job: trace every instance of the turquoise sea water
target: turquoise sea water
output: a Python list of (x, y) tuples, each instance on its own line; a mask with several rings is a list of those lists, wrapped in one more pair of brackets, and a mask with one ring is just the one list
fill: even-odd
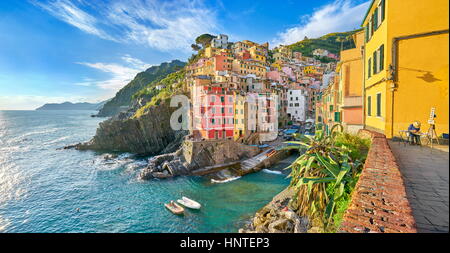
[[(65, 146), (89, 140), (94, 134), (98, 125), (103, 119), (88, 117), (95, 112), (85, 111), (0, 111), (0, 232), (172, 232), (237, 232), (238, 228), (256, 211), (270, 201), (272, 197), (288, 185), (287, 171), (282, 175), (264, 172), (252, 174), (227, 183), (211, 183), (209, 179), (198, 177), (179, 177), (167, 180), (140, 181), (137, 176), (146, 163), (146, 158), (137, 158), (130, 154), (120, 154), (115, 160), (104, 160), (104, 154), (88, 151), (64, 150), (58, 149)], [(162, 203), (177, 199), (183, 195), (199, 201), (204, 206), (198, 211), (188, 211), (184, 217), (175, 216), (166, 210)], [(280, 170), (288, 165), (286, 160), (270, 170)]]

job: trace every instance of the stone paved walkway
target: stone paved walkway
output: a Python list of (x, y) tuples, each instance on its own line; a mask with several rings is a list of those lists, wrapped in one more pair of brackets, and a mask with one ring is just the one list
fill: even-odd
[(388, 141), (391, 149), (395, 156), (403, 176), (408, 199), (410, 203), (417, 226), (418, 232), (426, 233), (449, 232), (449, 151), (448, 146), (439, 146), (432, 149), (428, 147), (413, 146), (400, 144), (398, 142)]

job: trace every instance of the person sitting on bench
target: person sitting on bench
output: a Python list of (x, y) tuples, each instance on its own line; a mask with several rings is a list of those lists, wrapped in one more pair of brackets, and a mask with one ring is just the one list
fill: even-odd
[(415, 123), (410, 124), (410, 125), (408, 128), (409, 139), (409, 143), (413, 145), (420, 145), (420, 129), (421, 123), (418, 121), (413, 122)]

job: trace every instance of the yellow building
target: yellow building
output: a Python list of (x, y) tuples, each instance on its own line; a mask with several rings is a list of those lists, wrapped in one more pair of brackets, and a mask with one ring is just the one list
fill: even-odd
[(293, 53), (291, 49), (290, 48), (286, 46), (280, 45), (274, 49), (273, 59), (276, 61), (289, 62), (292, 58)]
[(234, 139), (235, 141), (241, 137), (244, 137), (246, 132), (245, 123), (245, 96), (243, 96), (237, 93), (235, 93), (234, 98), (234, 103), (233, 107), (234, 111)]
[(192, 74), (193, 76), (197, 76), (210, 75), (210, 76), (214, 75), (214, 64), (212, 60), (211, 59), (207, 59), (204, 64), (198, 67), (194, 68), (193, 67)]
[(207, 48), (206, 46), (204, 53), (204, 57), (209, 58), (219, 54), (223, 52), (227, 53), (230, 56), (228, 57), (232, 57), (231, 50), (228, 49), (216, 48), (209, 46)]
[(261, 78), (265, 78), (267, 70), (263, 62), (252, 60), (246, 60), (234, 59), (233, 62), (232, 66), (232, 70), (242, 76), (244, 76), (249, 74), (253, 74)]
[(283, 62), (280, 60), (276, 60), (275, 62), (271, 64), (271, 68), (272, 67), (279, 69), (277, 70), (280, 71), (283, 65)]
[(399, 130), (406, 130), (411, 123), (416, 120), (422, 122), (422, 131), (426, 132), (429, 126), (427, 122), (429, 118), (431, 108), (435, 108), (437, 116), (435, 120), (437, 134), (448, 133), (449, 109), (448, 56), (449, 36), (449, 5), (447, 0), (424, 1), (420, 0), (399, 1), (391, 0), (373, 0), (362, 24), (365, 30), (364, 63), (364, 92), (365, 102), (364, 107), (365, 119), (365, 127), (385, 134), (389, 138), (399, 135)]
[(266, 62), (267, 59), (266, 54), (267, 56), (267, 52), (266, 48), (260, 45), (255, 45), (249, 48), (249, 52), (252, 58), (252, 59), (263, 62)]
[(306, 74), (315, 74), (316, 72), (316, 66), (312, 65), (308, 66), (305, 66), (303, 69), (303, 73)]

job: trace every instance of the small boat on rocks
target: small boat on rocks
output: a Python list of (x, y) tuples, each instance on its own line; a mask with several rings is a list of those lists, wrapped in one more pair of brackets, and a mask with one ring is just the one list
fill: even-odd
[(165, 204), (164, 204), (167, 209), (173, 213), (177, 215), (181, 215), (184, 214), (184, 208), (177, 204), (173, 201), (169, 202), (171, 203)]
[(195, 201), (183, 196), (182, 199), (178, 199), (177, 202), (182, 205), (188, 208), (193, 209), (199, 209), (201, 208), (201, 204)]

